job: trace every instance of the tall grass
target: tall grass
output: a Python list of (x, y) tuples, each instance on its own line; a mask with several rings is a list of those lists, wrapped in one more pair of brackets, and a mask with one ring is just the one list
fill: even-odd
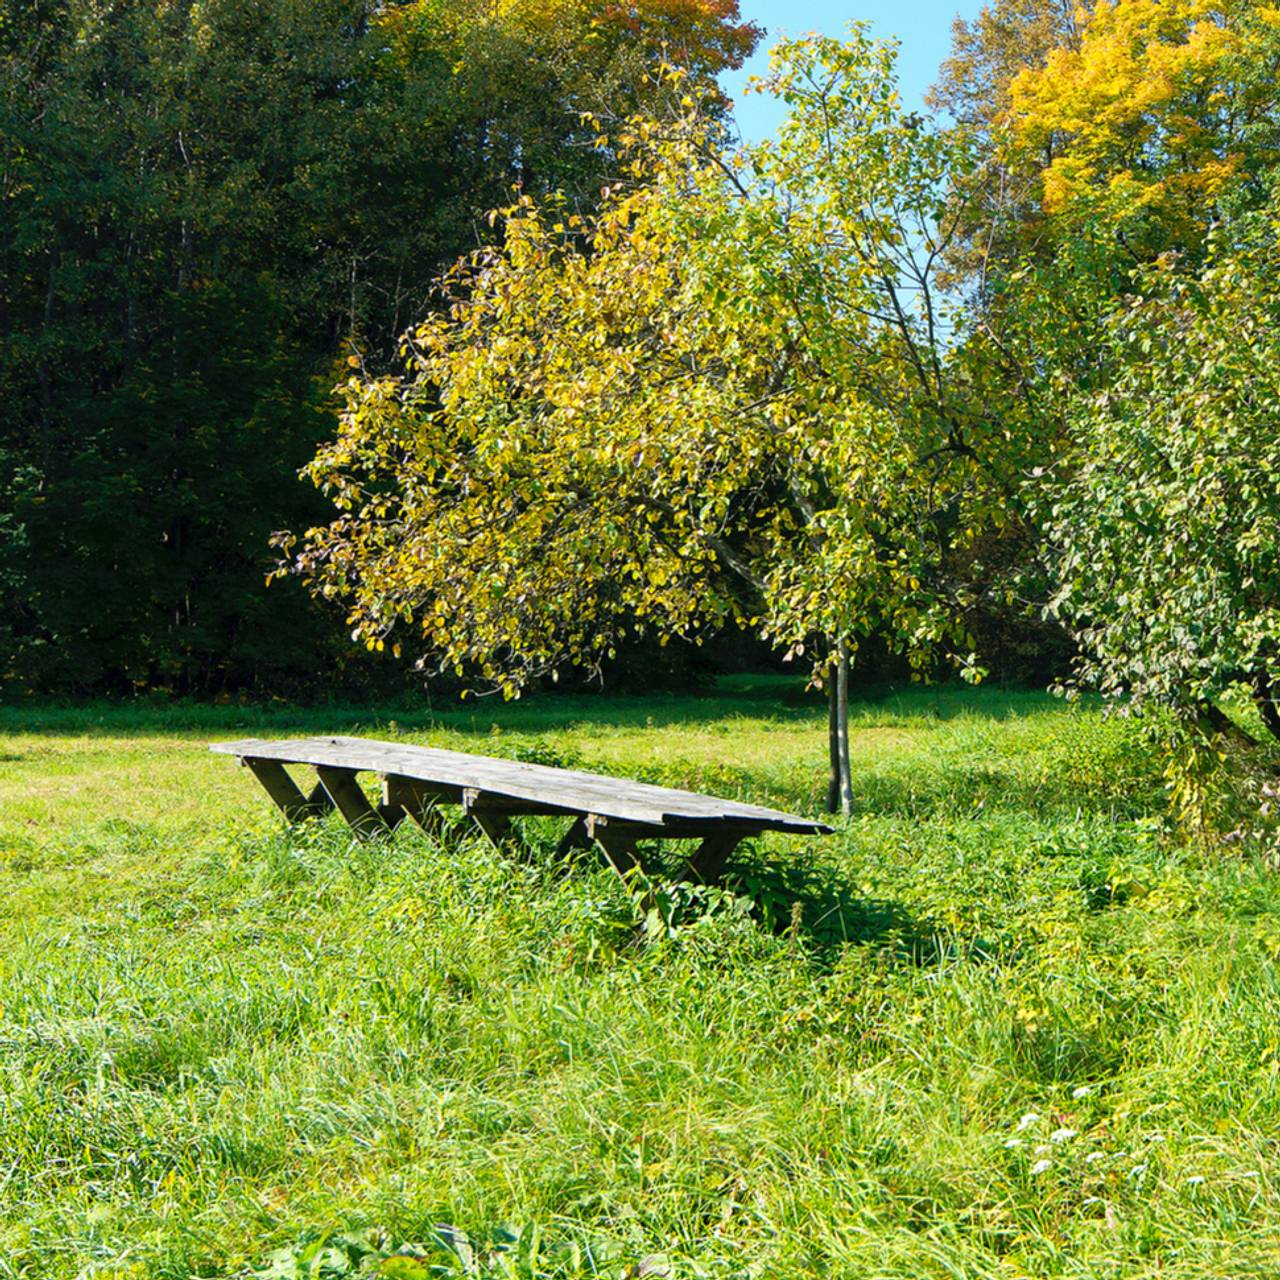
[(0, 1277), (339, 1275), (414, 1241), (420, 1262), (380, 1263), (387, 1275), (886, 1277), (1236, 1277), (1280, 1274), (1277, 1140), (1280, 1135), (1280, 889), (1245, 856), (1180, 850), (1163, 838), (1158, 774), (1129, 726), (1032, 695), (926, 690), (869, 701), (857, 709), (858, 812), (828, 841), (766, 837), (734, 862), (732, 893), (665, 901), (656, 928), (617, 879), (585, 857), (570, 869), (555, 864), (551, 824), (528, 823), (522, 850), (502, 859), (476, 841), (443, 850), (418, 833), (360, 846), (336, 823), (285, 832), (245, 772), (203, 751), (207, 737), (342, 729), (571, 763), (815, 810), (823, 780), (823, 711), (776, 681), (751, 681), (691, 699), (554, 700), (474, 711), (89, 707), (0, 712)]

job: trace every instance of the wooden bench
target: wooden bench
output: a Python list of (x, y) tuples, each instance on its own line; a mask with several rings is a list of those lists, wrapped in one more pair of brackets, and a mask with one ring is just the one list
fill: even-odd
[[(291, 823), (336, 809), (361, 837), (391, 832), (408, 816), (438, 838), (450, 830), (440, 806), (457, 806), (496, 847), (507, 838), (513, 815), (562, 815), (572, 820), (560, 844), (560, 853), (596, 845), (610, 864), (622, 874), (641, 864), (636, 842), (646, 839), (699, 841), (686, 860), (685, 876), (708, 882), (719, 879), (727, 857), (742, 839), (768, 831), (823, 835), (833, 829), (820, 822), (759, 806), (592, 773), (398, 743), (350, 737), (315, 737), (274, 741), (251, 739), (211, 744), (211, 751), (233, 755), (248, 767)], [(319, 777), (315, 785), (304, 795), (285, 765), (311, 766)], [(371, 804), (356, 776), (363, 771), (381, 776), (381, 802)]]

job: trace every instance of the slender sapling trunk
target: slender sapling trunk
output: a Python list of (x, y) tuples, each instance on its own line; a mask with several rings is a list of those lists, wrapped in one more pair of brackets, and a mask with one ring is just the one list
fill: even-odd
[(848, 645), (841, 641), (837, 646), (836, 659), (828, 681), (828, 719), (829, 775), (827, 798), (827, 812), (851, 814), (853, 799), (848, 724), (848, 685), (850, 665)]
[(852, 813), (853, 796), (848, 721), (848, 688), (850, 667), (848, 645), (842, 641), (838, 649), (836, 680), (837, 698), (837, 729), (839, 764), (840, 812), (846, 816)]
[(826, 806), (827, 812), (833, 814), (839, 812), (841, 783), (840, 742), (836, 681), (833, 672), (827, 679), (828, 714), (829, 775)]

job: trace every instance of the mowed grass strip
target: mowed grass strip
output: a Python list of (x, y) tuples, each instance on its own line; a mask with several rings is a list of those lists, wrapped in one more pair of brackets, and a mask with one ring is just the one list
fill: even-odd
[[(813, 1277), (1270, 1276), (1279, 1273), (1280, 892), (1267, 869), (1236, 853), (1179, 850), (1162, 836), (1160, 779), (1133, 725), (1032, 694), (927, 688), (865, 701), (856, 709), (858, 812), (828, 841), (766, 837), (735, 861), (736, 895), (669, 902), (648, 925), (619, 881), (586, 858), (567, 873), (553, 861), (554, 824), (528, 823), (524, 852), (504, 859), (474, 840), (446, 852), (416, 833), (358, 846), (336, 821), (286, 832), (247, 772), (204, 751), (209, 738), (342, 730), (600, 769), (815, 811), (823, 789), (825, 713), (791, 682), (755, 678), (688, 698), (558, 698), (470, 709), (41, 708), (0, 712), (0, 1276), (236, 1276), (307, 1236), (340, 1231), (423, 1241), (442, 1223), (476, 1240), (475, 1274), (549, 1276), (617, 1274), (659, 1254), (673, 1275)], [(482, 1248), (522, 1232), (520, 1249)]]

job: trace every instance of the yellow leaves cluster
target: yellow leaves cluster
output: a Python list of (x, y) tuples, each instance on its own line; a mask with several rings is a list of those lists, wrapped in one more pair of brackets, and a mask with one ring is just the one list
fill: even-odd
[(340, 436), (320, 451), (309, 473), (332, 496), (340, 518), (308, 533), (295, 565), (321, 593), (349, 601), (355, 639), (377, 649), (408, 622), (440, 666), (513, 691), (566, 660), (595, 665), (627, 628), (687, 635), (734, 615), (822, 665), (829, 650), (809, 642), (887, 630), (919, 654), (946, 629), (950, 606), (938, 584), (943, 550), (986, 482), (962, 437), (976, 426), (951, 412), (950, 354), (930, 345), (936, 316), (920, 310), (927, 274), (908, 295), (897, 290), (905, 251), (933, 215), (953, 170), (951, 141), (900, 118), (889, 51), (858, 28), (847, 43), (817, 38), (785, 44), (771, 82), (793, 111), (776, 148), (744, 154), (732, 149), (702, 90), (687, 90), (681, 116), (624, 122), (619, 172), (589, 217), (562, 200), (519, 197), (500, 216), (503, 246), (474, 254), (443, 282), (450, 305), (407, 337), (405, 377), (349, 380)]
[(1043, 207), (1051, 215), (1070, 214), (1075, 208), (1100, 206), (1116, 219), (1144, 211), (1162, 220), (1175, 238), (1202, 238), (1218, 198), (1241, 172), (1242, 148), (1235, 129), (1248, 118), (1260, 94), (1274, 93), (1274, 85), (1246, 81), (1240, 73), (1268, 26), (1276, 25), (1280, 10), (1250, 0), (1102, 0), (1090, 13), (1081, 13), (1078, 45), (1052, 50), (1042, 67), (1025, 68), (1011, 83), (1006, 121), (1012, 146), (1041, 167)]

